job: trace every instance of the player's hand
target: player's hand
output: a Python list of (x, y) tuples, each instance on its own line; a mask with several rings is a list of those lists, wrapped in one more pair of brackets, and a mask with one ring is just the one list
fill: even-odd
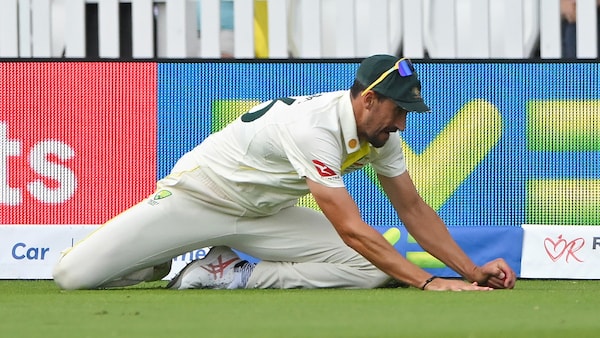
[(486, 285), (496, 289), (513, 289), (516, 281), (516, 274), (504, 260), (500, 258), (498, 258), (480, 267), (479, 270), (481, 277), (476, 279), (480, 285)]
[(494, 289), (487, 286), (478, 286), (477, 282), (469, 283), (462, 280), (457, 280), (437, 278), (426, 285), (425, 289), (427, 291), (490, 291)]

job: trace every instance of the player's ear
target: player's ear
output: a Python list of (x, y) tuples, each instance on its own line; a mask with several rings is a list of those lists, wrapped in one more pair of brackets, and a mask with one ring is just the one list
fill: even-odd
[(371, 109), (373, 102), (375, 99), (375, 94), (373, 91), (369, 90), (369, 91), (364, 92), (362, 96), (363, 100), (364, 107), (367, 109)]

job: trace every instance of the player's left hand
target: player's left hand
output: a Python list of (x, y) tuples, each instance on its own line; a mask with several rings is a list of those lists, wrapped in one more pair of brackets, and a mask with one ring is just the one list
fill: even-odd
[(479, 269), (483, 277), (477, 280), (479, 285), (486, 285), (495, 289), (510, 289), (514, 288), (516, 280), (516, 274), (504, 260), (500, 258), (494, 260), (487, 263), (479, 268)]

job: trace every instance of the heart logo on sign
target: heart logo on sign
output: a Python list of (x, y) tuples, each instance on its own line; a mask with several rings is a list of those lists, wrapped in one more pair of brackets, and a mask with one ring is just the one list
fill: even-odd
[(556, 241), (548, 237), (544, 239), (544, 246), (547, 253), (550, 259), (554, 262), (558, 261), (561, 257), (565, 256), (565, 262), (569, 263), (569, 257), (572, 257), (579, 262), (584, 262), (574, 254), (578, 251), (584, 246), (585, 242), (584, 238), (577, 238), (569, 242), (560, 235), (559, 235)]

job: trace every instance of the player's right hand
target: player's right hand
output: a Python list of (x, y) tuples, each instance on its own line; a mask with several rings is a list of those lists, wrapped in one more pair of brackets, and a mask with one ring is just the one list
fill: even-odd
[(477, 268), (477, 273), (478, 277), (473, 279), (478, 282), (479, 285), (484, 285), (489, 286), (495, 289), (510, 289), (514, 288), (516, 281), (516, 274), (504, 259), (498, 258), (489, 262), (482, 266)]

